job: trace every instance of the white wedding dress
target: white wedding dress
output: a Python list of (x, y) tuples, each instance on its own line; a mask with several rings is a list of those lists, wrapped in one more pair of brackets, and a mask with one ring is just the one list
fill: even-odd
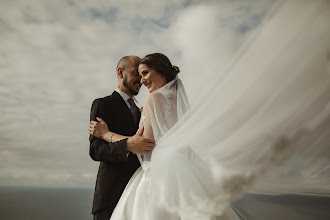
[[(186, 219), (157, 206), (151, 198), (150, 191), (152, 182), (150, 178), (151, 164), (151, 154), (138, 156), (142, 165), (135, 173), (130, 180), (123, 193), (112, 215), (111, 220), (173, 220)], [(153, 137), (157, 143), (176, 123), (181, 118), (188, 109), (189, 105), (181, 80), (176, 78), (149, 95), (144, 106), (140, 123), (140, 128), (143, 124), (144, 130), (143, 136), (148, 137)], [(175, 160), (175, 165), (170, 167), (173, 169), (180, 169), (185, 168), (187, 172), (182, 173), (181, 179), (188, 183), (198, 182), (199, 176), (193, 174), (189, 168), (192, 163), (196, 163), (199, 159), (194, 157), (191, 150), (184, 149), (174, 152), (176, 155), (171, 155), (169, 159), (174, 162)], [(208, 219), (240, 220), (229, 206), (222, 215), (218, 217), (212, 216)], [(174, 190), (172, 193), (178, 189), (179, 185), (172, 186), (174, 187), (166, 186), (166, 190)], [(192, 192), (200, 190), (200, 185), (197, 188), (189, 187)], [(177, 173), (174, 172), (163, 175), (174, 175)], [(183, 192), (176, 192), (179, 196)], [(171, 168), (166, 170), (171, 172)]]
[[(151, 155), (139, 156), (141, 166), (132, 177), (114, 211), (111, 220), (160, 220), (183, 219), (188, 220), (239, 219), (230, 205), (246, 193), (269, 195), (291, 194), (330, 197), (330, 23), (330, 2), (326, 0), (315, 0), (311, 1), (293, 0), (277, 2), (262, 24), (243, 46), (224, 71), (205, 75), (211, 77), (208, 84), (195, 89), (200, 90), (200, 96), (195, 98), (196, 104), (188, 109), (188, 102), (181, 81), (177, 78), (150, 94), (145, 103), (140, 124), (144, 125), (144, 136), (155, 137), (156, 145)], [(286, 207), (286, 211), (295, 211), (289, 207)]]

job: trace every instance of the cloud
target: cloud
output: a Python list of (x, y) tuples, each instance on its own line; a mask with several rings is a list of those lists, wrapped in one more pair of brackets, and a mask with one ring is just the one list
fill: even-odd
[[(221, 69), (237, 50), (248, 34), (257, 27), (272, 1), (187, 1), (150, 1), (73, 1), (69, 0), (53, 1), (30, 0), (32, 1), (15, 0), (17, 1), (1, 1), (0, 6), (0, 52), (0, 154), (2, 159), (0, 163), (0, 177), (2, 185), (57, 185), (90, 186), (94, 185), (98, 163), (90, 159), (88, 153), (89, 145), (87, 131), (90, 107), (93, 99), (109, 95), (116, 87), (117, 81), (114, 69), (119, 59), (128, 54), (144, 55), (155, 51), (165, 53), (182, 70), (180, 74), (191, 98), (197, 96), (200, 85), (195, 85), (191, 79), (197, 77), (201, 79), (200, 83), (206, 88), (209, 80), (207, 73)], [(141, 106), (147, 94), (147, 90), (143, 89), (138, 97)]]

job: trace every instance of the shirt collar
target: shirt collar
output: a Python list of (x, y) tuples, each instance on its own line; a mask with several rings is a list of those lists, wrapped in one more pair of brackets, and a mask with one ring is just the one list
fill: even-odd
[[(124, 100), (126, 102), (130, 97), (130, 96), (126, 94), (126, 93), (122, 91), (117, 88), (116, 91), (117, 92), (119, 93)], [(138, 102), (135, 97), (134, 95), (132, 99), (137, 103), (138, 103)]]

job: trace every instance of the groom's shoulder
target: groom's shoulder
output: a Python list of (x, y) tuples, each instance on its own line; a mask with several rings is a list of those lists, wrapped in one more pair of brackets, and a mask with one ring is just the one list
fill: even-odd
[(98, 98), (97, 98), (93, 101), (93, 105), (108, 105), (112, 103), (115, 98), (115, 92), (110, 95), (104, 97)]

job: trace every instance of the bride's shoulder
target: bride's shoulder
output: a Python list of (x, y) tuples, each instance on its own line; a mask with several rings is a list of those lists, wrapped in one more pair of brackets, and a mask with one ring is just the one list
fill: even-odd
[(155, 92), (150, 93), (148, 97), (147, 96), (147, 101), (152, 101), (150, 100), (156, 101), (154, 100), (164, 99), (165, 97), (165, 96), (162, 92), (158, 91), (153, 91)]
[(160, 105), (158, 104), (166, 103), (166, 94), (160, 91), (155, 91), (151, 93), (150, 93), (146, 100), (146, 104), (155, 104)]

